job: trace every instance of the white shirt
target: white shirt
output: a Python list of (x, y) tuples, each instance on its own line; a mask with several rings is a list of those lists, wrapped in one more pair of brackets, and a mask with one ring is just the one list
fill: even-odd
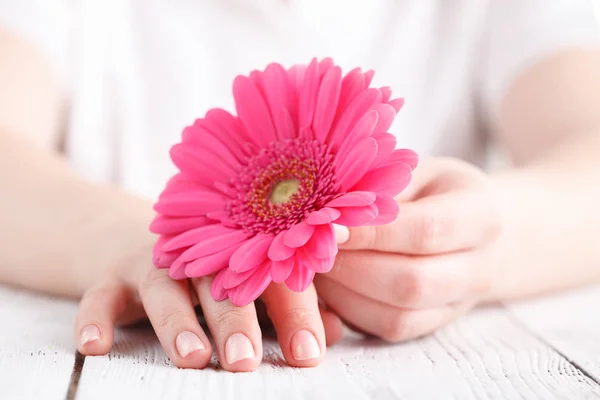
[(167, 150), (179, 140), (182, 129), (213, 107), (224, 107), (234, 112), (231, 86), (234, 76), (262, 68), (274, 61), (289, 66), (296, 63), (308, 63), (312, 57), (332, 57), (346, 72), (355, 67), (376, 70), (374, 85), (391, 87), (395, 97), (404, 97), (407, 103), (390, 131), (398, 136), (398, 146), (412, 148), (422, 155), (444, 155), (462, 158), (480, 165), (484, 162), (486, 135), (505, 91), (519, 73), (543, 58), (574, 46), (597, 46), (600, 42), (597, 25), (589, 0), (209, 0), (0, 0), (0, 24), (16, 31), (40, 46), (60, 73), (70, 104), (67, 153), (72, 165), (88, 179), (115, 183), (141, 196), (156, 197), (175, 170)]

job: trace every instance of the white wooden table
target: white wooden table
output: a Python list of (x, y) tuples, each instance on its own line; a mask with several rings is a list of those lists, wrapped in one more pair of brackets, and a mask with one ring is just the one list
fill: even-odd
[(432, 336), (401, 345), (386, 345), (378, 341), (349, 335), (341, 344), (329, 349), (325, 362), (316, 369), (296, 369), (286, 366), (274, 342), (265, 345), (265, 362), (255, 373), (233, 374), (214, 367), (203, 370), (181, 370), (172, 366), (150, 329), (142, 328), (118, 332), (116, 348), (107, 356), (84, 358), (76, 354), (72, 340), (72, 323), (77, 304), (68, 301), (54, 299), (0, 286), (0, 400), (57, 399), (142, 399), (146, 400), (161, 399), (407, 399), (600, 399), (600, 286), (544, 299), (477, 310)]

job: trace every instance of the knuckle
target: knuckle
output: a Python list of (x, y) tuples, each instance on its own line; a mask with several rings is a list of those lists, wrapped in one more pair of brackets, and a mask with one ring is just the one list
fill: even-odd
[(155, 329), (157, 330), (168, 329), (184, 325), (182, 322), (187, 318), (187, 314), (185, 312), (178, 310), (170, 310), (170, 311), (161, 315), (157, 320)]
[(400, 281), (397, 285), (403, 289), (399, 294), (401, 303), (404, 305), (418, 305), (426, 300), (428, 289), (428, 280), (424, 272), (422, 266), (415, 266), (408, 269), (409, 272), (403, 276), (396, 278)]
[(407, 339), (410, 335), (410, 327), (408, 323), (408, 320), (403, 312), (397, 312), (389, 318), (385, 319), (387, 322), (385, 326), (383, 327), (381, 337), (383, 340), (394, 343), (402, 341)]
[(378, 241), (378, 231), (375, 226), (364, 226), (354, 230), (353, 248), (362, 249), (373, 249), (376, 245)]
[(440, 217), (432, 214), (425, 214), (420, 217), (413, 231), (412, 244), (417, 251), (426, 252), (436, 249), (439, 238), (444, 228), (444, 222)]
[(219, 326), (236, 326), (241, 325), (241, 322), (247, 320), (252, 317), (245, 310), (236, 308), (231, 308), (216, 313), (214, 317), (215, 323)]
[(320, 317), (319, 313), (315, 310), (310, 309), (301, 307), (288, 309), (283, 316), (284, 324), (289, 327), (307, 326)]
[(153, 269), (149, 271), (139, 283), (139, 288), (138, 286), (139, 291), (143, 293), (149, 289), (154, 287), (159, 286), (165, 283), (170, 279), (166, 273), (161, 270)]

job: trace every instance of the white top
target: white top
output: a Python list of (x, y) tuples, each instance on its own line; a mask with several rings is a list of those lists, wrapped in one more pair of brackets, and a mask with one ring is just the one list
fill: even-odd
[(167, 151), (180, 137), (181, 129), (213, 107), (233, 108), (231, 85), (235, 75), (263, 68), (273, 60), (287, 65), (310, 62), (310, 58), (331, 56), (346, 71), (358, 66), (376, 70), (374, 84), (391, 86), (395, 96), (406, 98), (406, 103), (391, 131), (399, 137), (399, 147), (411, 147), (423, 155), (448, 155), (482, 164), (486, 138), (482, 133), (495, 114), (507, 86), (525, 68), (555, 52), (575, 46), (598, 46), (600, 39), (590, 0), (180, 0), (0, 0), (0, 22), (40, 45), (54, 63), (64, 82), (71, 107), (66, 151), (74, 167), (90, 179), (114, 182), (140, 195), (155, 198), (174, 170)]

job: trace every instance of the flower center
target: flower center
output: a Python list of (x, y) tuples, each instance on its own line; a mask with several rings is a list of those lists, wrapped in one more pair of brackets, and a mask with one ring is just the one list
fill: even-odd
[(231, 183), (235, 189), (236, 197), (228, 202), (229, 222), (252, 233), (262, 233), (276, 234), (304, 220), (312, 211), (320, 209), (335, 196), (337, 189), (333, 165), (333, 157), (326, 145), (313, 140), (289, 139), (269, 144), (248, 160), (246, 165)]
[(297, 193), (300, 185), (300, 183), (297, 179), (293, 178), (291, 179), (287, 179), (275, 184), (272, 190), (271, 194), (270, 199), (273, 204), (278, 205), (288, 202), (290, 200), (291, 196)]

